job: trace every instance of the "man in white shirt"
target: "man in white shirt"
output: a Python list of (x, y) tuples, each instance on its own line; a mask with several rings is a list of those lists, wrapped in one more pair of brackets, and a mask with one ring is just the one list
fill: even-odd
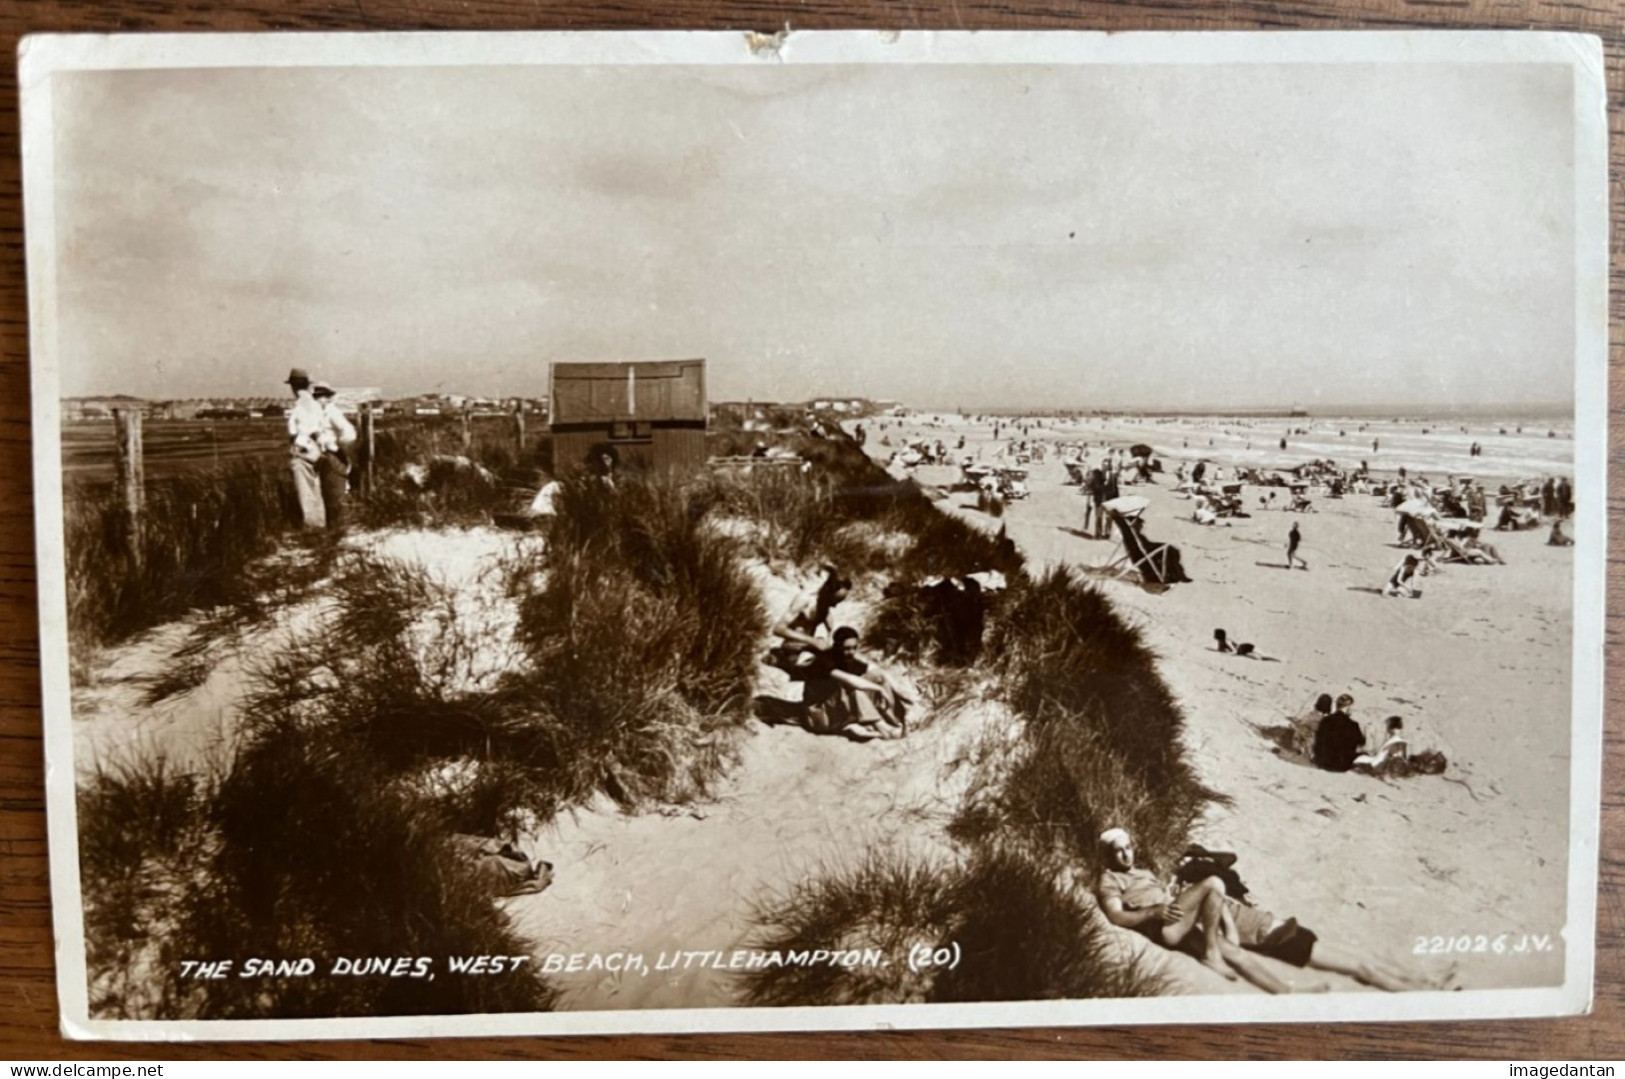
[(287, 411), (288, 432), (290, 440), (291, 470), (303, 528), (317, 529), (327, 526), (327, 517), (316, 467), (322, 456), (319, 440), (325, 421), (323, 408), (312, 395), (310, 376), (304, 368), (291, 369), (287, 382), (294, 394), (295, 402)]

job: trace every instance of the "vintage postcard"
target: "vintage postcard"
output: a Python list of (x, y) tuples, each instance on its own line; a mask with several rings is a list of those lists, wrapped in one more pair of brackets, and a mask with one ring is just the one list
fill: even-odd
[(1591, 1001), (1600, 778), (1605, 528), (1606, 236), (1603, 62), (1596, 38), (1512, 33), (1126, 35), (850, 33), (30, 37), (20, 49), (51, 860), (63, 1028), (75, 1038), (212, 1039), (1538, 1016), (1584, 1012)]

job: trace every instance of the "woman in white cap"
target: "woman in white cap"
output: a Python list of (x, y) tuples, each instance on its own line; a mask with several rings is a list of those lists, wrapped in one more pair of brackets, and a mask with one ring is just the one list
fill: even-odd
[(348, 488), (348, 477), (350, 469), (349, 452), (357, 437), (355, 429), (336, 402), (334, 389), (327, 383), (319, 381), (312, 384), (312, 395), (321, 409), (321, 418), (316, 440), (321, 455), (316, 465), (327, 528), (331, 531), (341, 530), (344, 524), (344, 506)]

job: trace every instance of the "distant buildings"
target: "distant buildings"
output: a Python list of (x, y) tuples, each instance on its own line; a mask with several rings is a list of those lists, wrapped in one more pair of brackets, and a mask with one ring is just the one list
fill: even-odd
[[(173, 400), (149, 400), (127, 395), (62, 398), (62, 420), (69, 422), (110, 421), (117, 409), (137, 409), (150, 420), (246, 420), (283, 417), (290, 398), (258, 396), (225, 397)], [(377, 415), (452, 416), (466, 411), (474, 415), (511, 415), (516, 411), (546, 415), (547, 398), (489, 398), (458, 394), (429, 394), (385, 401), (379, 387), (335, 387), (335, 399), (345, 413), (354, 415), (369, 405)]]

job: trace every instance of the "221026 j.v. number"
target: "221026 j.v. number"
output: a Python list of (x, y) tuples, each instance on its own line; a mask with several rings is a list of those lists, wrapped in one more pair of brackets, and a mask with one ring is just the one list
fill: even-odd
[(1413, 947), (1413, 955), (1455, 954), (1468, 953), (1518, 954), (1548, 952), (1555, 948), (1555, 940), (1551, 934), (1519, 934), (1503, 933), (1492, 937), (1484, 934), (1451, 936), (1418, 936)]

